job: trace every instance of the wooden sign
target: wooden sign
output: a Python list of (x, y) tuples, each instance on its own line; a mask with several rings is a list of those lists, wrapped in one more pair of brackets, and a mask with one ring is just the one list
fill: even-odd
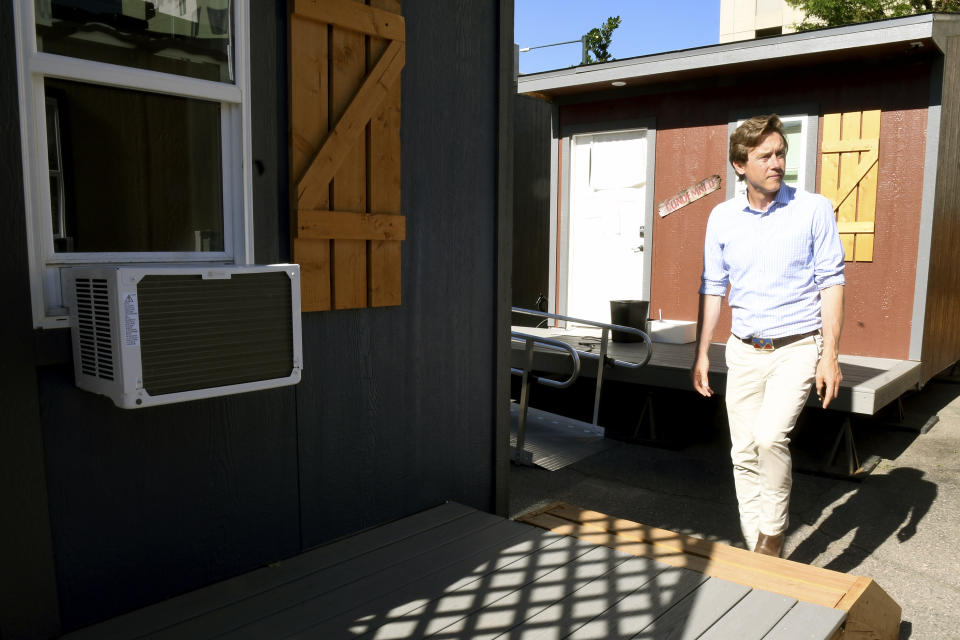
[(658, 212), (660, 217), (664, 217), (673, 212), (719, 189), (722, 181), (719, 175), (714, 175), (682, 191), (678, 194), (662, 202), (658, 206)]

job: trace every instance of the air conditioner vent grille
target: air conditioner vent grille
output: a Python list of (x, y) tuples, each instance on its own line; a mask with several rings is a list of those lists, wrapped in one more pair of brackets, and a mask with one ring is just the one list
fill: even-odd
[(81, 373), (106, 380), (114, 380), (114, 367), (108, 283), (104, 278), (78, 278), (75, 282), (79, 346), (78, 350)]
[(289, 276), (283, 270), (263, 273), (234, 274), (230, 279), (204, 279), (199, 275), (147, 275), (137, 285), (142, 360), (143, 386), (151, 396), (291, 376), (294, 349), (291, 310), (291, 284)]

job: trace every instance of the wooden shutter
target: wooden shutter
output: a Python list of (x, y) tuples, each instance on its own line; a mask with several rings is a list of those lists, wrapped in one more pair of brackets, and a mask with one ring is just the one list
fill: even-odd
[(823, 131), (821, 147), (821, 179), (820, 192), (833, 202), (847, 261), (872, 261), (873, 256), (881, 110), (872, 111), (825, 114), (823, 118)]
[(290, 28), (290, 98), (291, 209), (293, 260), (301, 265), (303, 311), (398, 305), (401, 301), (401, 242), (405, 237), (405, 220), (401, 213), (400, 121), (401, 95), (400, 75), (405, 61), (405, 27), (398, 0), (298, 0), (294, 0)]

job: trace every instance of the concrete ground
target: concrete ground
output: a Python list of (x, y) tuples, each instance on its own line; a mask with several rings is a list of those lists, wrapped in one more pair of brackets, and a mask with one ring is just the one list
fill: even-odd
[[(874, 579), (902, 608), (901, 639), (954, 639), (960, 637), (960, 482), (960, 378), (938, 378), (903, 399), (905, 426), (920, 426), (933, 415), (940, 418), (928, 433), (889, 426), (899, 418), (893, 408), (874, 418), (854, 421), (855, 440), (862, 459), (875, 454), (881, 459), (876, 468), (859, 482), (795, 470), (790, 523), (784, 554), (786, 558)], [(658, 430), (669, 431), (680, 447), (668, 449), (621, 442), (557, 471), (512, 465), (510, 479), (510, 517), (547, 503), (559, 500), (639, 522), (742, 547), (727, 447), (726, 426), (719, 421), (697, 420), (698, 425), (672, 423), (668, 408), (657, 407)], [(814, 466), (830, 448), (835, 422), (822, 412), (805, 414), (796, 432), (793, 445), (795, 466)], [(700, 400), (691, 394), (689, 402)]]

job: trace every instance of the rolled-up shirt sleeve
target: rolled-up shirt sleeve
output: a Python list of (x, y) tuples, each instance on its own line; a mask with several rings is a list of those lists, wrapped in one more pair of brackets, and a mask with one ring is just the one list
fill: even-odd
[(844, 265), (844, 250), (840, 238), (832, 205), (825, 197), (817, 205), (813, 220), (813, 240), (814, 280), (818, 289), (825, 289), (833, 286), (845, 284)]
[(716, 209), (709, 217), (705, 236), (703, 264), (699, 294), (725, 296), (728, 288), (729, 277), (724, 265), (723, 254), (723, 248), (718, 231), (717, 213)]

